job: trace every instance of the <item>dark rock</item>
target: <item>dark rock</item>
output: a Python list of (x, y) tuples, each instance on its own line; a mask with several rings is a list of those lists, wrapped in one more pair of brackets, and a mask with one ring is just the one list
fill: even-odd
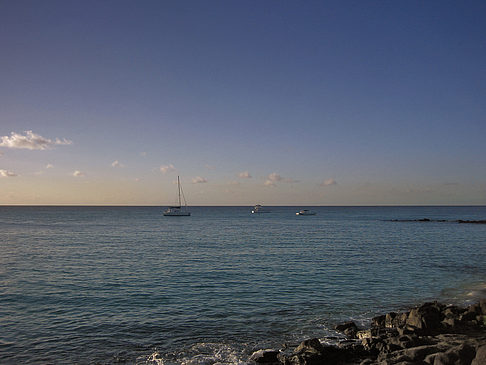
[(381, 327), (385, 327), (385, 320), (386, 316), (384, 315), (379, 315), (381, 316), (377, 316), (372, 319), (372, 327), (376, 327), (380, 328)]
[(279, 363), (278, 355), (281, 351), (273, 350), (260, 350), (255, 352), (251, 355), (250, 360), (255, 362), (258, 363)]
[(467, 344), (463, 344), (461, 345), (450, 349), (445, 352), (438, 353), (434, 358), (434, 365), (469, 365), (475, 356), (475, 349)]
[(322, 345), (318, 339), (314, 338), (302, 342), (294, 351), (291, 355), (287, 356), (283, 355), (282, 353), (278, 355), (278, 358), (283, 365), (306, 365), (339, 364), (347, 362), (355, 363), (364, 358), (370, 356), (361, 345), (348, 341), (342, 343), (338, 346), (334, 346)]
[(443, 316), (447, 318), (458, 318), (458, 317), (464, 310), (456, 306), (447, 306), (442, 312)]
[(358, 331), (358, 328), (354, 322), (346, 322), (346, 323), (338, 325), (335, 326), (335, 330), (336, 330), (343, 333), (349, 338), (356, 338), (356, 335)]
[(471, 363), (471, 365), (482, 365), (486, 364), (486, 344), (484, 344), (477, 349), (475, 357)]
[(437, 303), (426, 303), (421, 306), (417, 308), (412, 309), (409, 314), (406, 323), (408, 325), (415, 328), (419, 333), (424, 334), (428, 334), (440, 328), (441, 328), (441, 322), (443, 318), (441, 311), (441, 306)]
[(414, 347), (404, 350), (403, 354), (408, 357), (413, 361), (420, 361), (424, 360), (426, 356), (435, 353), (439, 351), (438, 347), (434, 345), (425, 345), (423, 346)]
[(483, 315), (486, 315), (486, 299), (481, 299), (480, 302), (481, 311)]
[(367, 359), (366, 359), (360, 362), (360, 365), (369, 365), (374, 363), (374, 360), (373, 360), (369, 358)]
[(324, 348), (324, 347), (321, 343), (317, 338), (312, 338), (314, 339), (309, 339), (304, 341), (294, 350), (294, 354), (305, 353), (319, 353), (323, 352)]
[(385, 317), (385, 327), (390, 328), (394, 327), (394, 319), (397, 317), (397, 313), (393, 312), (389, 312), (391, 313), (387, 313)]
[(469, 312), (469, 311), (459, 316), (459, 320), (462, 322), (466, 322), (471, 321), (476, 319), (476, 313), (474, 312)]

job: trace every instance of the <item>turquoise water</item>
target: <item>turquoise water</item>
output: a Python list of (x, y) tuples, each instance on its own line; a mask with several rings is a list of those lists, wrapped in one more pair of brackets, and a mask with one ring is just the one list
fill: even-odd
[[(486, 225), (454, 223), (458, 219), (486, 219), (486, 207), (312, 207), (317, 216), (298, 217), (294, 213), (303, 207), (272, 207), (269, 214), (251, 215), (251, 207), (192, 207), (192, 217), (164, 217), (159, 207), (0, 207), (0, 364), (35, 363), (75, 363), (180, 364), (245, 363), (253, 350), (296, 343), (310, 336), (324, 338), (335, 334), (330, 330), (337, 322), (352, 319), (362, 324), (378, 313), (402, 308), (430, 299), (452, 302), (472, 301), (484, 294), (486, 279)], [(452, 222), (394, 222), (390, 219), (422, 219), (444, 219)]]

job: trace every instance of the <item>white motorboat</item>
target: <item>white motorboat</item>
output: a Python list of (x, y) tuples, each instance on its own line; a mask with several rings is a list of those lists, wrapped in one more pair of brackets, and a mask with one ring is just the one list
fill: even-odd
[(305, 215), (316, 215), (316, 212), (314, 211), (309, 210), (305, 209), (303, 209), (296, 213), (296, 215), (300, 216), (300, 215), (304, 216)]
[(254, 214), (264, 213), (268, 213), (271, 211), (261, 206), (263, 205), (258, 204), (256, 205), (255, 205), (251, 213)]
[[(177, 179), (178, 185), (178, 205), (174, 206), (170, 206), (164, 211), (163, 215), (166, 216), (190, 216), (191, 214), (189, 210), (187, 209), (187, 205), (180, 182), (180, 180), (179, 175)], [(181, 205), (181, 192), (184, 202), (184, 206)]]

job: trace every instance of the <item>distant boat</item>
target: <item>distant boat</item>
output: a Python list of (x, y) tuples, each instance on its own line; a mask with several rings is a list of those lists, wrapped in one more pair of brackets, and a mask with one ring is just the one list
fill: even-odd
[(296, 215), (300, 216), (301, 215), (316, 215), (316, 212), (310, 210), (304, 209), (296, 213)]
[[(163, 215), (166, 216), (190, 216), (191, 214), (189, 210), (188, 212), (187, 205), (187, 204), (183, 193), (181, 184), (180, 183), (180, 179), (178, 175), (177, 179), (178, 187), (178, 205), (176, 206), (172, 206), (168, 207), (168, 209), (164, 211)], [(184, 206), (181, 205), (181, 192), (184, 202)]]
[(251, 213), (254, 214), (264, 213), (268, 213), (271, 211), (261, 206), (263, 205), (258, 204), (254, 206), (254, 208)]

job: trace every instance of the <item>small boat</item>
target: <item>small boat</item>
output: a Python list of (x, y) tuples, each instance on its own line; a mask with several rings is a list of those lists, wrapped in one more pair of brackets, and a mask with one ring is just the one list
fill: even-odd
[(309, 210), (305, 209), (303, 209), (296, 213), (296, 215), (300, 216), (301, 215), (316, 215), (316, 212), (314, 211)]
[[(167, 210), (164, 211), (163, 215), (166, 216), (189, 216), (191, 215), (190, 211), (187, 210), (187, 205), (182, 189), (179, 176), (177, 177), (178, 187), (178, 205), (176, 206), (169, 206)], [(184, 206), (181, 205), (181, 192), (184, 202)]]
[(253, 214), (265, 213), (269, 213), (271, 211), (261, 206), (263, 205), (258, 204), (257, 205), (256, 204), (251, 212)]

